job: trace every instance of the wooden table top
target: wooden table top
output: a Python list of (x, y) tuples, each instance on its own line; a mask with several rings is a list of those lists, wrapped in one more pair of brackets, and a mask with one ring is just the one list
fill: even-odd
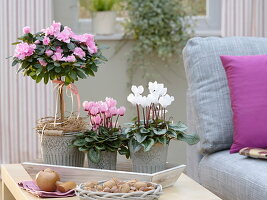
[[(202, 200), (200, 199), (207, 200), (221, 200), (221, 199), (190, 178), (186, 174), (182, 174), (174, 186), (163, 189), (163, 194), (160, 198), (160, 200)], [(6, 196), (4, 200), (13, 200), (14, 198), (17, 200), (40, 200), (40, 198), (35, 197), (27, 192), (18, 187), (17, 183), (24, 180), (32, 180), (31, 176), (28, 174), (21, 164), (5, 164), (1, 166), (1, 171), (3, 188), (7, 188), (11, 192), (14, 197), (9, 199)], [(56, 198), (42, 199), (45, 200), (64, 200), (62, 199), (71, 200), (79, 200), (79, 197), (70, 197), (68, 198)], [(2, 191), (4, 196), (5, 191)]]

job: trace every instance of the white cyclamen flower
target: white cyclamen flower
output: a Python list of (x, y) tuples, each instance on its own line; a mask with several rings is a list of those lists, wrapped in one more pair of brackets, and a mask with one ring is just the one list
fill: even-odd
[(131, 93), (131, 94), (128, 95), (127, 100), (134, 105), (136, 105), (137, 104), (136, 97), (135, 95)]
[(143, 108), (147, 107), (151, 105), (151, 102), (149, 98), (145, 96), (144, 96), (139, 100), (141, 101), (140, 104)]
[(144, 89), (142, 85), (138, 86), (138, 87), (134, 85), (131, 87), (131, 89), (132, 91), (135, 96), (142, 94), (144, 91)]
[(160, 96), (164, 96), (167, 92), (167, 88), (164, 88), (164, 84), (160, 84), (156, 82), (158, 81), (153, 82), (155, 83), (149, 82), (148, 90), (149, 89), (150, 94), (156, 94)]
[(159, 100), (159, 96), (155, 93), (151, 93), (153, 94), (148, 94), (147, 99), (148, 97), (148, 99), (151, 103), (155, 104), (159, 103), (158, 100)]
[(159, 98), (159, 102), (162, 107), (165, 108), (170, 105), (171, 105), (172, 101), (174, 101), (174, 97), (173, 96), (169, 96), (167, 93), (166, 95)]

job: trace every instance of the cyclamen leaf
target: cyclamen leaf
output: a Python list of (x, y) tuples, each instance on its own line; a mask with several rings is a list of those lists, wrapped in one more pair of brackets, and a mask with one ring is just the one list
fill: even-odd
[(134, 136), (137, 142), (142, 143), (147, 137), (148, 136), (143, 134), (137, 133), (136, 132)]
[(167, 131), (167, 129), (164, 129), (158, 130), (155, 128), (154, 127), (153, 132), (157, 135), (164, 135)]
[(189, 144), (189, 145), (193, 145), (198, 143), (200, 139), (197, 135), (187, 134), (178, 134), (177, 136), (177, 140), (180, 140), (185, 142)]
[(143, 142), (142, 145), (144, 147), (144, 151), (146, 152), (150, 150), (151, 150), (152, 147), (155, 143), (154, 139), (150, 138), (149, 138)]
[(94, 148), (90, 148), (92, 149), (89, 149), (88, 154), (90, 161), (91, 161), (96, 164), (99, 163), (99, 162), (101, 158), (100, 150)]

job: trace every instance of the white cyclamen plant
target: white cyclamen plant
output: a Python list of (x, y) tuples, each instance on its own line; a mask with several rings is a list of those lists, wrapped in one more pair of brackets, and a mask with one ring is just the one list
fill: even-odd
[(198, 136), (186, 133), (187, 126), (182, 123), (183, 122), (174, 123), (167, 119), (166, 115), (167, 111), (167, 107), (171, 105), (174, 100), (174, 97), (167, 94), (167, 88), (164, 87), (164, 84), (159, 83), (155, 82), (149, 82), (148, 87), (149, 93), (147, 96), (143, 96), (144, 89), (143, 86), (132, 86), (132, 92), (127, 98), (128, 101), (136, 107), (137, 112), (137, 116), (132, 123), (128, 123), (129, 127), (124, 129), (124, 134), (127, 134), (130, 140), (130, 144), (132, 145), (135, 152), (140, 150), (143, 146), (144, 151), (149, 151), (154, 144), (158, 143), (165, 144), (169, 144), (170, 139), (175, 139), (184, 141), (191, 145), (196, 144), (199, 140)]

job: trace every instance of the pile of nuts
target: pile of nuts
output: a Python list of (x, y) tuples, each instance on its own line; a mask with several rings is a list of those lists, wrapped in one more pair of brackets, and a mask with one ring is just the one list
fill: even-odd
[(84, 184), (84, 189), (87, 190), (95, 192), (99, 192), (116, 193), (125, 193), (140, 192), (144, 192), (152, 190), (156, 189), (155, 188), (153, 184), (139, 181), (135, 180), (125, 181), (121, 181), (115, 178), (111, 178), (113, 179), (107, 181), (102, 184), (100, 184), (96, 181), (94, 181), (88, 182)]

